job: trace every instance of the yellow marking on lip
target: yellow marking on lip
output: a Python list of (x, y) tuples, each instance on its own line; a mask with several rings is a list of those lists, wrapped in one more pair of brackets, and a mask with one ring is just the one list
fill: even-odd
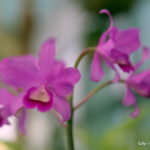
[(30, 96), (30, 100), (31, 99), (35, 101), (45, 102), (43, 103), (45, 103), (49, 101), (49, 96), (44, 86), (40, 86), (40, 87), (30, 94), (29, 98)]

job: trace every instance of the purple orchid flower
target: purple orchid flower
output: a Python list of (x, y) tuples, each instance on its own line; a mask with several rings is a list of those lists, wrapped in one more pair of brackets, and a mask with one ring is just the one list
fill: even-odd
[[(134, 106), (134, 110), (131, 114), (132, 117), (137, 117), (139, 115), (140, 111), (136, 102), (136, 98), (133, 93), (132, 91), (134, 90), (137, 93), (142, 96), (150, 98), (150, 69), (149, 69), (147, 70), (146, 70), (136, 74), (134, 72), (130, 74), (128, 78), (127, 78), (125, 83), (126, 87), (126, 92), (123, 100), (123, 104), (126, 106), (130, 106), (132, 105)], [(141, 61), (136, 64), (135, 66), (136, 70), (143, 64), (146, 59), (148, 59), (150, 52), (148, 48), (147, 47), (144, 47), (143, 51), (144, 49), (143, 55)]]
[[(19, 120), (18, 125), (19, 123), (19, 128), (22, 133), (25, 133), (25, 129), (24, 125), (25, 119), (25, 110), (23, 108), (22, 98), (22, 94), (18, 95), (19, 96), (14, 95), (7, 90), (8, 89), (2, 88), (0, 90), (0, 127), (7, 124), (8, 125), (10, 124), (8, 118), (12, 116), (16, 116)], [(20, 112), (20, 114), (18, 117), (18, 113)]]
[(37, 108), (40, 112), (44, 112), (48, 111), (52, 109), (56, 110), (61, 115), (63, 119), (61, 120), (66, 121), (70, 118), (71, 113), (70, 110), (70, 106), (67, 100), (67, 96), (72, 93), (73, 87), (80, 79), (80, 74), (78, 70), (70, 67), (66, 68), (64, 63), (55, 59), (55, 39), (51, 38), (50, 37), (41, 47), (41, 49), (39, 54), (39, 58), (36, 58), (30, 55), (24, 56), (7, 58), (3, 59), (0, 63), (0, 76), (2, 81), (6, 84), (15, 87), (13, 88), (22, 89), (25, 93), (23, 99), (23, 103), (25, 108), (34, 109), (32, 108)]
[(126, 81), (126, 93), (123, 100), (123, 104), (126, 106), (134, 106), (134, 110), (131, 114), (132, 117), (136, 117), (138, 116), (140, 112), (138, 106), (136, 102), (136, 98), (133, 93), (132, 91), (134, 91), (140, 95), (146, 97), (150, 98), (150, 77), (149, 79), (150, 74), (150, 70), (146, 70), (142, 72), (139, 72), (141, 73), (135, 75), (135, 74), (128, 77), (128, 79)]
[(139, 29), (133, 28), (132, 28), (125, 30), (121, 30), (116, 27), (113, 26), (113, 22), (112, 17), (109, 11), (105, 9), (104, 9), (100, 11), (100, 13), (104, 13), (108, 15), (110, 19), (110, 25), (108, 29), (104, 32), (100, 38), (98, 45), (95, 52), (94, 57), (91, 66), (90, 80), (97, 82), (101, 80), (104, 75), (104, 72), (99, 58), (101, 57), (106, 63), (109, 67), (115, 71), (116, 75), (116, 80), (119, 79), (119, 75), (115, 67), (115, 63), (116, 64), (125, 72), (135, 71), (134, 70), (134, 68), (131, 63), (129, 59), (130, 54), (131, 54), (134, 52), (141, 46), (139, 36)]

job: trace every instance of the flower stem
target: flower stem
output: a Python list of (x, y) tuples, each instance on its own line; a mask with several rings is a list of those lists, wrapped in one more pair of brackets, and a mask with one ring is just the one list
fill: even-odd
[(73, 92), (69, 99), (70, 100), (69, 103), (70, 101), (71, 111), (71, 116), (69, 121), (68, 122), (66, 130), (67, 128), (67, 138), (68, 142), (67, 140), (68, 144), (68, 150), (75, 150), (74, 146), (74, 142), (73, 129), (73, 119), (74, 115), (73, 106)]
[[(67, 131), (66, 129), (67, 133), (67, 138), (68, 146), (68, 150), (75, 150), (74, 146), (74, 142), (73, 129), (74, 115), (73, 102), (73, 98), (74, 94), (72, 91), (72, 94), (69, 99), (70, 104), (71, 108), (71, 117), (67, 124), (67, 129), (66, 127)], [(78, 68), (79, 65), (81, 60), (82, 60), (82, 58), (88, 54), (89, 54), (95, 51), (95, 47), (90, 47), (92, 48), (88, 48), (84, 49), (78, 57), (74, 65), (75, 68)]]
[(78, 57), (75, 63), (74, 67), (77, 68), (78, 68), (80, 62), (85, 55), (86, 57), (86, 55), (94, 52), (96, 48), (95, 47), (92, 47), (84, 49), (80, 55)]
[(111, 82), (113, 81), (108, 81), (104, 82), (103, 84), (101, 84), (95, 88), (95, 89), (90, 92), (77, 104), (74, 109), (75, 111), (77, 109), (85, 103), (94, 95), (98, 92), (103, 88), (113, 83)]
[[(114, 82), (110, 80), (108, 81), (107, 81), (99, 85), (93, 90), (86, 95), (74, 108), (74, 111), (78, 109), (80, 107), (85, 103), (98, 92), (107, 86), (113, 83)], [(124, 83), (124, 80), (120, 80), (117, 82)]]

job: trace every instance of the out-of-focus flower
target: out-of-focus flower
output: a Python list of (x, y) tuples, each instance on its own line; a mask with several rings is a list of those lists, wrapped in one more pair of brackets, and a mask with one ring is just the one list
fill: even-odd
[(149, 69), (147, 70), (146, 70), (137, 74), (133, 75), (130, 76), (127, 80), (128, 85), (131, 87), (138, 93), (142, 96), (149, 97), (150, 99), (150, 69)]
[[(9, 117), (14, 116), (18, 117), (19, 121), (19, 129), (24, 133), (25, 131), (24, 126), (25, 116), (23, 108), (22, 98), (22, 94), (18, 95), (19, 96), (14, 95), (7, 90), (8, 89), (2, 88), (0, 90), (0, 127), (7, 124), (9, 125), (10, 124), (8, 120)], [(17, 116), (17, 114), (20, 110), (21, 112), (20, 116)]]
[(0, 63), (0, 72), (1, 80), (6, 84), (18, 89), (18, 88), (22, 89), (25, 93), (24, 97), (23, 98), (24, 107), (29, 109), (36, 108), (41, 112), (45, 112), (54, 109), (61, 114), (64, 122), (70, 118), (70, 106), (67, 100), (67, 96), (72, 93), (73, 87), (77, 82), (78, 82), (80, 78), (80, 74), (78, 70), (70, 67), (66, 68), (64, 63), (55, 59), (55, 39), (51, 38), (50, 37), (41, 47), (41, 49), (39, 54), (39, 58), (36, 58), (30, 55), (18, 57), (4, 58)]
[(100, 38), (99, 42), (96, 49), (93, 60), (91, 66), (91, 70), (90, 77), (92, 81), (94, 81), (98, 82), (103, 77), (104, 73), (100, 60), (100, 58), (104, 60), (109, 67), (113, 69), (116, 73), (116, 79), (120, 78), (118, 73), (114, 65), (116, 64), (125, 72), (135, 71), (134, 70), (134, 68), (131, 63), (129, 59), (130, 54), (131, 54), (137, 50), (141, 46), (139, 36), (139, 29), (133, 28), (132, 28), (125, 30), (121, 30), (116, 27), (113, 26), (113, 22), (112, 17), (109, 11), (105, 9), (104, 9), (100, 11), (100, 13), (104, 13), (108, 15), (110, 19), (110, 25), (108, 29), (104, 32)]
[[(136, 102), (136, 98), (132, 92), (132, 90), (139, 94), (139, 95), (150, 98), (150, 69), (146, 70), (136, 74), (136, 73), (133, 72), (126, 80), (125, 85), (126, 83), (126, 93), (123, 100), (123, 104), (126, 106), (131, 106), (132, 104), (135, 108), (133, 109), (135, 109), (131, 114), (132, 117), (135, 117), (139, 115), (139, 109)], [(136, 69), (136, 71), (149, 56), (149, 49), (146, 47), (144, 47), (144, 50), (143, 55), (141, 61), (137, 63), (135, 67)]]

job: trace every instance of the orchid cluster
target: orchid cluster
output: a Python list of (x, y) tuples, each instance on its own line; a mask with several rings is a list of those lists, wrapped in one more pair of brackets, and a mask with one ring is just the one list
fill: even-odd
[[(75, 84), (79, 81), (80, 77), (80, 73), (76, 68), (66, 67), (63, 61), (55, 59), (55, 39), (50, 38), (42, 45), (39, 54), (39, 59), (31, 55), (16, 57), (4, 58), (0, 63), (0, 75), (1, 81), (15, 90), (17, 95), (14, 95), (5, 89), (1, 89), (0, 93), (0, 103), (2, 106), (0, 113), (0, 125), (7, 124), (9, 116), (16, 115), (18, 110), (24, 110), (37, 108), (39, 112), (45, 112), (49, 111), (53, 109), (59, 113), (62, 117), (62, 122), (69, 120), (71, 113), (69, 104), (67, 100), (67, 96), (71, 93)], [(21, 125), (20, 129), (24, 129), (22, 122)]]
[[(55, 58), (55, 53), (56, 51), (54, 38), (50, 38), (43, 43), (40, 49), (39, 57), (28, 55), (5, 58), (0, 61), (0, 82), (5, 86), (0, 89), (0, 127), (6, 124), (10, 124), (8, 118), (11, 116), (15, 116), (19, 119), (18, 123), (21, 130), (24, 134), (25, 130), (26, 112), (29, 109), (36, 109), (41, 112), (55, 112), (59, 116), (59, 120), (61, 124), (68, 122), (67, 126), (71, 129), (67, 132), (72, 132), (73, 115), (75, 110), (89, 99), (104, 86), (114, 83), (122, 82), (126, 88), (126, 92), (122, 102), (126, 106), (133, 106), (134, 110), (131, 114), (132, 117), (137, 117), (139, 114), (139, 109), (133, 91), (144, 97), (150, 97), (150, 69), (137, 73), (137, 71), (148, 57), (149, 55), (149, 48), (142, 45), (139, 36), (139, 29), (133, 28), (122, 30), (114, 26), (112, 17), (109, 11), (104, 9), (99, 12), (109, 16), (110, 21), (110, 25), (106, 31), (100, 37), (98, 44), (94, 50), (89, 48), (85, 49), (78, 57), (74, 67), (67, 67), (63, 61)], [(77, 68), (79, 63), (84, 56), (91, 53), (91, 50), (94, 53), (92, 63), (91, 62), (90, 80), (97, 82), (101, 82), (104, 74), (102, 63), (103, 61), (109, 68), (114, 71), (115, 75), (114, 79), (105, 83), (101, 84), (84, 98), (75, 108), (73, 105), (73, 91), (75, 84), (81, 79), (81, 74)], [(143, 55), (140, 61), (135, 64), (132, 63), (130, 59), (131, 54), (139, 50), (141, 47)], [(118, 69), (120, 69), (124, 72), (128, 73), (128, 77), (126, 79), (122, 79)], [(73, 144), (71, 144), (70, 149), (73, 150)]]

